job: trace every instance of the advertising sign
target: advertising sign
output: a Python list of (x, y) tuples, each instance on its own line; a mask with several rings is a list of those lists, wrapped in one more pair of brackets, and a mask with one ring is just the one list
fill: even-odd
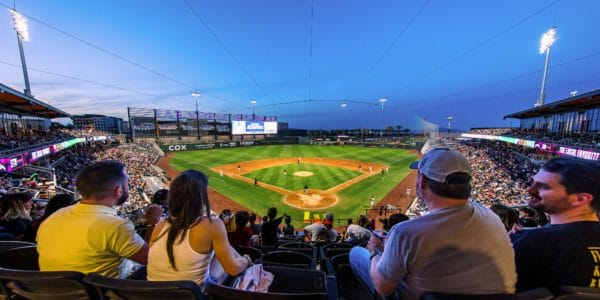
[(277, 134), (277, 122), (253, 121), (232, 121), (232, 135), (253, 134)]

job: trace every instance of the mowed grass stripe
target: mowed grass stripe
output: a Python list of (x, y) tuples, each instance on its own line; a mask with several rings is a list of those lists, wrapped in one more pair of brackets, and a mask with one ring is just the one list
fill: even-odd
[[(360, 175), (360, 173), (348, 170), (348, 173), (342, 168), (313, 164), (304, 163), (300, 164), (292, 164), (262, 169), (242, 175), (245, 177), (253, 179), (255, 178), (262, 182), (281, 187), (288, 190), (294, 191), (303, 189), (305, 184), (311, 189), (325, 190), (343, 183), (351, 179)], [(306, 177), (294, 176), (293, 173), (303, 171), (312, 172), (314, 175)], [(284, 168), (288, 173), (287, 177), (283, 175)]]

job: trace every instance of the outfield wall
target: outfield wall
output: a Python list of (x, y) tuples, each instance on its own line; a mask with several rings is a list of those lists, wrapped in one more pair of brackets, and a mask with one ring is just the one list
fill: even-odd
[(159, 145), (161, 149), (165, 152), (175, 152), (186, 151), (201, 150), (216, 149), (225, 148), (242, 147), (262, 145), (273, 145), (294, 144), (298, 144), (298, 140), (284, 139), (286, 140), (255, 140), (249, 141), (245, 140), (239, 141), (217, 142), (211, 143), (186, 143), (163, 145)]

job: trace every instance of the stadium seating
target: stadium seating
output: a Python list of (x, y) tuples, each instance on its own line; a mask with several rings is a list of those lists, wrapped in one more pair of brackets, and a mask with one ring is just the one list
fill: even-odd
[(221, 285), (211, 283), (207, 284), (207, 291), (208, 295), (211, 300), (252, 300), (256, 299), (269, 300), (300, 300), (311, 299), (333, 300), (338, 299), (337, 290), (334, 279), (325, 275), (323, 272), (314, 270), (305, 270), (285, 268), (269, 266), (265, 266), (265, 270), (274, 274), (274, 280), (267, 293), (260, 293), (237, 290), (230, 287), (231, 282)]
[(355, 245), (347, 243), (332, 243), (322, 246), (320, 249), (320, 257), (323, 258), (330, 258), (339, 254), (348, 253)]
[(19, 247), (8, 250), (4, 252), (0, 255), (0, 267), (9, 269), (24, 270), (38, 271), (39, 269), (37, 248), (34, 244), (34, 246), (27, 246)]
[(549, 290), (557, 296), (553, 299), (573, 299), (577, 300), (579, 299), (583, 300), (588, 299), (600, 299), (600, 290), (596, 288), (583, 287), (573, 286), (559, 286), (557, 287), (550, 287)]
[(279, 245), (279, 250), (287, 251), (291, 251), (303, 253), (308, 255), (316, 259), (318, 254), (317, 247), (314, 246), (306, 243), (300, 242), (293, 242), (291, 243), (287, 243), (280, 246)]
[(239, 246), (235, 246), (234, 249), (241, 255), (243, 255), (248, 254), (251, 258), (253, 262), (262, 257), (262, 253), (259, 249), (251, 247)]
[(33, 243), (22, 241), (17, 241), (12, 240), (8, 241), (0, 241), (0, 254), (8, 250), (25, 246), (35, 246), (35, 244)]
[(95, 273), (91, 273), (84, 278), (84, 282), (97, 288), (101, 295), (102, 299), (127, 299), (131, 300), (176, 299), (204, 299), (200, 288), (194, 281), (147, 281), (139, 280), (117, 279), (106, 277)]
[(507, 300), (518, 299), (517, 295), (513, 294), (501, 294), (479, 295), (455, 294), (450, 294), (433, 292), (429, 292), (424, 294), (420, 297), (420, 300)]
[(68, 271), (48, 272), (13, 270), (0, 268), (0, 283), (7, 299), (27, 299), (46, 300), (95, 299), (100, 299), (96, 289), (83, 282), (84, 274), (77, 272)]
[(275, 266), (292, 268), (307, 269), (316, 269), (316, 260), (315, 258), (303, 253), (291, 251), (274, 251), (268, 253), (264, 255), (262, 259), (258, 260), (258, 263), (262, 263), (266, 266)]

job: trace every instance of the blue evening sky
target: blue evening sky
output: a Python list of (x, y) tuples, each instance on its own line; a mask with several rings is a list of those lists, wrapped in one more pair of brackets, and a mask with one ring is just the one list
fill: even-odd
[[(307, 0), (192, 0), (70, 1), (16, 0), (16, 9), (29, 17), (31, 41), (24, 43), (32, 91), (36, 97), (72, 114), (95, 113), (126, 117), (126, 107), (161, 108), (195, 111), (192, 90), (202, 93), (198, 100), (201, 111), (251, 114), (250, 99), (256, 99), (256, 115), (274, 115), (294, 128), (380, 128), (382, 115), (378, 99), (387, 98), (383, 113), (384, 126), (399, 125), (415, 129), (419, 117), (446, 127), (446, 117), (453, 116), (453, 128), (509, 126), (512, 121), (501, 119), (504, 115), (532, 107), (539, 95), (545, 55), (538, 53), (539, 38), (552, 26), (558, 26), (558, 39), (551, 51), (545, 102), (565, 99), (572, 90), (581, 93), (600, 88), (600, 28), (597, 21), (600, 5), (598, 0), (428, 0), (401, 1)], [(21, 90), (24, 86), (16, 37), (7, 7), (13, 7), (13, 1), (0, 0), (0, 82)]]

